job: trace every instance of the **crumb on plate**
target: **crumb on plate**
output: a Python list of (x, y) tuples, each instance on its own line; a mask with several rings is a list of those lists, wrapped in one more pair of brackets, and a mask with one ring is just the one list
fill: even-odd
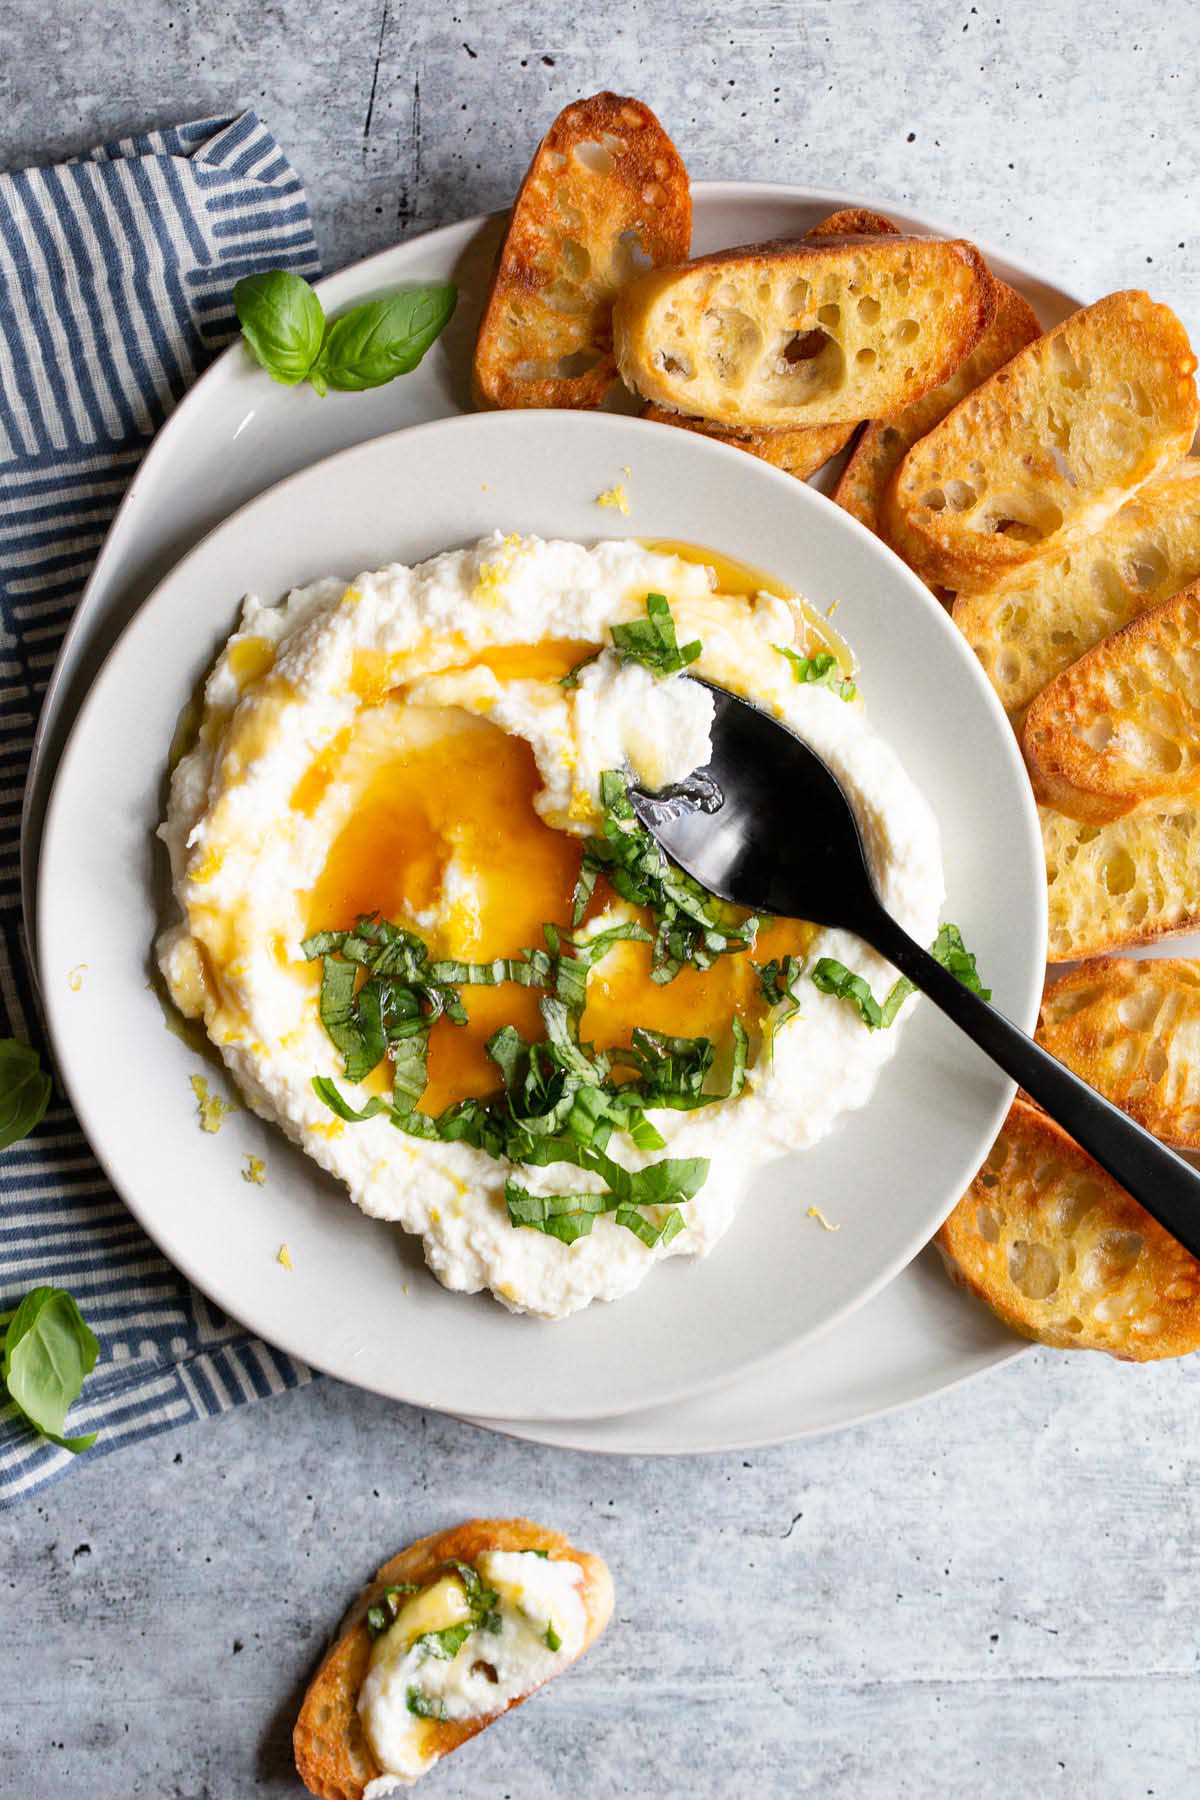
[(252, 1185), (263, 1186), (266, 1182), (266, 1165), (264, 1159), (248, 1153), (245, 1156), (245, 1167), (242, 1172), (243, 1180)]

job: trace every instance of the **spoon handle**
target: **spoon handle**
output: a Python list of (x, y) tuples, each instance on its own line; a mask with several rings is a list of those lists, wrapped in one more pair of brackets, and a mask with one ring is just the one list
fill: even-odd
[(1168, 1231), (1194, 1255), (1200, 1258), (1200, 1173), (1069, 1070), (997, 1011), (961, 984), (881, 909), (856, 927), (862, 936), (960, 1027)]

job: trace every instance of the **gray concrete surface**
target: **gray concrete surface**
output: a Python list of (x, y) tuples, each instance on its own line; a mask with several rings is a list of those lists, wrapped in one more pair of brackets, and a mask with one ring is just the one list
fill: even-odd
[[(287, 1744), (297, 1697), (342, 1606), (374, 1562), (416, 1534), (475, 1513), (534, 1512), (610, 1558), (619, 1588), (615, 1627), (579, 1671), (429, 1779), (431, 1794), (476, 1795), (942, 1797), (1184, 1800), (1200, 1791), (1200, 1491), (1196, 1463), (1200, 1368), (1185, 1363), (1144, 1370), (1041, 1353), (963, 1392), (862, 1430), (791, 1449), (683, 1463), (611, 1461), (526, 1447), (326, 1383), (78, 1469), (46, 1497), (0, 1517), (5, 1673), (0, 1708), (0, 1794), (31, 1800), (224, 1800), (297, 1794)], [(1200, 329), (1194, 104), (1200, 13), (1182, 0), (1140, 5), (766, 3), (459, 4), (456, 11), (388, 0), (199, 4), (0, 0), (0, 158), (32, 163), (138, 126), (255, 105), (306, 176), (328, 268), (455, 216), (506, 203), (540, 128), (566, 99), (607, 84), (646, 97), (673, 130), (695, 176), (789, 179), (905, 200), (1044, 265), (1087, 293), (1142, 282)]]

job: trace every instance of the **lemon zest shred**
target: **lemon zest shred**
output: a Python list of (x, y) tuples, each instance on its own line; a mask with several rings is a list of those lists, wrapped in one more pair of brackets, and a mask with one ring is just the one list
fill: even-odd
[(84, 976), (88, 968), (87, 963), (81, 963), (70, 971), (67, 978), (70, 991), (79, 992), (83, 985)]
[(264, 1159), (248, 1153), (245, 1156), (245, 1167), (242, 1172), (243, 1180), (251, 1185), (262, 1186), (266, 1185), (266, 1165)]
[(624, 515), (629, 515), (631, 508), (624, 484), (618, 484), (610, 489), (603, 492), (596, 497), (596, 505), (600, 507), (617, 510)]
[(831, 1223), (827, 1218), (820, 1207), (813, 1205), (808, 1209), (807, 1216), (819, 1223), (826, 1232), (838, 1232), (842, 1225)]
[(277, 1261), (281, 1266), (290, 1271), (294, 1268), (289, 1249), (286, 1243), (281, 1243), (276, 1258)]
[(226, 1116), (241, 1109), (237, 1102), (227, 1100), (218, 1094), (211, 1092), (206, 1078), (200, 1074), (192, 1074), (189, 1078), (189, 1083), (196, 1100), (199, 1126), (202, 1131), (213, 1135), (219, 1131)]

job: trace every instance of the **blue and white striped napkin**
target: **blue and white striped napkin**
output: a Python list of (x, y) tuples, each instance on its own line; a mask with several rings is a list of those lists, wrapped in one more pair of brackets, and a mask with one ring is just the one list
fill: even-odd
[[(303, 184), (253, 112), (123, 139), (63, 165), (0, 174), (0, 1034), (34, 1042), (50, 1067), (26, 967), (20, 923), (18, 830), (36, 714), (62, 637), (110, 521), (153, 433), (236, 327), (230, 292), (239, 276), (272, 266), (314, 275), (319, 263)], [(67, 1428), (102, 1434), (86, 1458), (312, 1379), (307, 1368), (256, 1340), (211, 1307), (154, 1248), (105, 1180), (59, 1091), (34, 1136), (0, 1154), (0, 1313), (38, 1283), (68, 1287), (101, 1342), (101, 1357)], [(62, 1473), (74, 1459), (26, 1429), (0, 1388), (0, 1507), (13, 1503)]]

